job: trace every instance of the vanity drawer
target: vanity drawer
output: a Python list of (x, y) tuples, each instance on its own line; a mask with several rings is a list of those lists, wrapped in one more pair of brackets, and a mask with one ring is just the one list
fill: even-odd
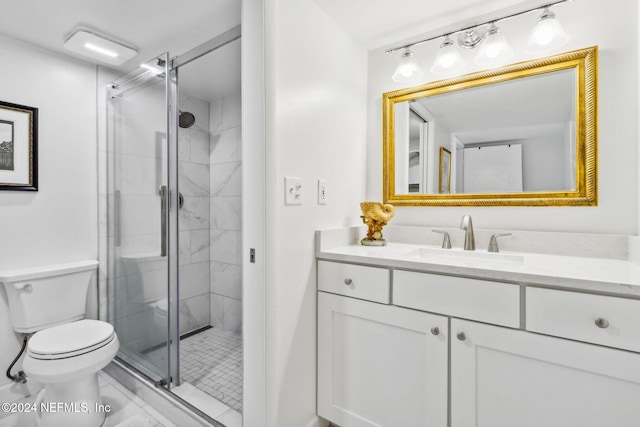
[(518, 285), (483, 280), (406, 271), (395, 270), (393, 278), (393, 304), (425, 311), (516, 328), (520, 327), (520, 289)]
[(530, 331), (634, 351), (640, 351), (640, 301), (636, 300), (614, 297), (579, 293), (575, 292), (529, 287), (526, 291), (526, 329)]
[(388, 304), (390, 303), (390, 270), (381, 268), (340, 263), (319, 260), (318, 263), (318, 288), (319, 290), (366, 300)]

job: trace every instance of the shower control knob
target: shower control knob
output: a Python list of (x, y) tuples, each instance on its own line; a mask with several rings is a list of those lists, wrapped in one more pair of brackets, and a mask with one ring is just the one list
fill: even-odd
[(457, 339), (461, 341), (465, 341), (466, 340), (466, 336), (464, 332), (460, 332), (456, 335), (457, 337)]
[(346, 286), (347, 285), (348, 286), (352, 284), (352, 279), (350, 278), (345, 278), (344, 282)]

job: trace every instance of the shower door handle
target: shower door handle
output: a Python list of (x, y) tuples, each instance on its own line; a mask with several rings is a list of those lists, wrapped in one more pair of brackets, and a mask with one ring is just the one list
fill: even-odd
[(168, 206), (168, 190), (166, 185), (162, 185), (159, 189), (159, 195), (161, 199), (161, 242), (160, 255), (163, 257), (167, 256), (167, 234), (168, 230), (167, 226)]
[(121, 245), (121, 194), (120, 190), (115, 190), (114, 195), (114, 217), (115, 241), (114, 243), (117, 248)]

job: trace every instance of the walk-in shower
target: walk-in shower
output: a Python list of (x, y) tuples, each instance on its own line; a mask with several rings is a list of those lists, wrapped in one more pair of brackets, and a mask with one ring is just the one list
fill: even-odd
[[(166, 54), (151, 61), (145, 71), (125, 76), (109, 84), (107, 100), (108, 168), (108, 226), (111, 230), (108, 246), (108, 319), (115, 327), (121, 342), (118, 360), (185, 401), (213, 399), (230, 410), (242, 413), (242, 346), (241, 205), (240, 30), (238, 26), (190, 52), (172, 59)], [(207, 413), (207, 407), (199, 407), (200, 411)]]

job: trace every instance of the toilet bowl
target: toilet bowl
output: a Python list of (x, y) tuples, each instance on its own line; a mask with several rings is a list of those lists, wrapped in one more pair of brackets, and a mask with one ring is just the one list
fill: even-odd
[(66, 426), (75, 425), (88, 426), (99, 425), (103, 422), (106, 412), (100, 399), (97, 372), (108, 364), (115, 356), (120, 345), (111, 324), (95, 320), (85, 319), (42, 330), (33, 335), (29, 341), (27, 349), (27, 355), (23, 363), (23, 368), (28, 377), (41, 382), (44, 386), (36, 401), (36, 418), (39, 426)]
[(100, 427), (109, 409), (102, 405), (97, 375), (98, 371), (106, 366), (115, 356), (119, 348), (119, 341), (112, 325), (103, 321), (84, 319), (87, 291), (91, 277), (97, 266), (97, 261), (90, 260), (0, 273), (0, 280), (6, 287), (12, 323), (14, 331), (32, 335), (28, 341), (23, 367), (28, 380), (36, 380), (44, 386), (37, 397), (34, 407), (37, 427)]

